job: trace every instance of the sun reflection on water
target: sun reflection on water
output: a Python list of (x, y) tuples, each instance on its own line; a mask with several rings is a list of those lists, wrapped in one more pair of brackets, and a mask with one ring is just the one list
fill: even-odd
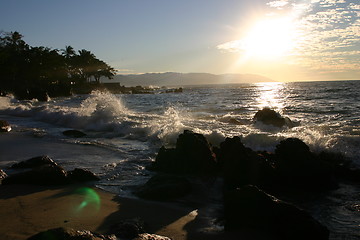
[(258, 108), (261, 109), (265, 107), (268, 107), (277, 111), (281, 112), (284, 107), (285, 100), (283, 94), (284, 87), (284, 83), (278, 82), (270, 82), (266, 83), (257, 83), (256, 85), (258, 88), (258, 96), (256, 99)]

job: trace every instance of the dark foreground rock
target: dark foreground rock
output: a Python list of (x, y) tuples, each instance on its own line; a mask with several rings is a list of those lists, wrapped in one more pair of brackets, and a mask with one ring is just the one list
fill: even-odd
[(275, 153), (276, 158), (275, 167), (277, 172), (282, 179), (283, 183), (300, 188), (311, 189), (330, 189), (336, 187), (335, 174), (335, 167), (330, 165), (328, 162), (324, 161), (311, 152), (308, 146), (302, 141), (296, 138), (289, 138), (282, 141), (276, 146)]
[(6, 178), (7, 176), (7, 175), (1, 168), (0, 170), (0, 180)]
[(144, 233), (142, 234), (140, 234), (135, 238), (132, 240), (171, 240), (171, 239), (167, 237), (154, 234)]
[(185, 130), (183, 134), (180, 134), (177, 140), (176, 148), (171, 149), (167, 149), (164, 147), (161, 148), (152, 167), (150, 167), (154, 170), (170, 173), (191, 174), (197, 174), (210, 175), (214, 174), (217, 170), (217, 165), (215, 156), (212, 151), (211, 146), (207, 140), (203, 135), (187, 130)]
[(272, 125), (279, 128), (284, 126), (293, 127), (295, 126), (295, 122), (294, 124), (288, 117), (282, 117), (280, 114), (273, 110), (267, 107), (260, 110), (255, 114), (254, 119), (256, 122), (259, 121), (267, 125)]
[(93, 173), (87, 170), (77, 168), (72, 171), (67, 172), (60, 166), (48, 156), (40, 156), (29, 159), (13, 165), (9, 168), (16, 169), (21, 169), (21, 171), (8, 176), (2, 180), (2, 184), (6, 185), (9, 184), (29, 184), (49, 186), (54, 185), (62, 185), (80, 182), (93, 181), (99, 180), (99, 178)]
[(0, 120), (0, 132), (10, 132), (11, 130), (11, 126), (8, 122), (4, 120)]
[(172, 175), (164, 174), (158, 174), (151, 178), (146, 184), (139, 188), (135, 195), (145, 199), (158, 200), (162, 201), (171, 200), (177, 198), (182, 197), (188, 194), (192, 191), (192, 187), (190, 182), (184, 177)]
[(80, 138), (86, 136), (86, 134), (80, 131), (76, 130), (67, 130), (62, 132), (63, 134), (64, 135), (70, 137), (76, 138)]
[(261, 155), (260, 155), (249, 148), (246, 148), (241, 141), (240, 137), (235, 137), (231, 138), (226, 138), (225, 141), (220, 144), (220, 148), (217, 152), (217, 157), (222, 170), (223, 177), (225, 182), (225, 188), (232, 189), (241, 186), (250, 184), (264, 187), (275, 183), (276, 176), (275, 175), (275, 170), (269, 161)]
[(121, 221), (114, 225), (110, 226), (109, 233), (114, 234), (119, 238), (124, 239), (122, 238), (128, 239), (132, 239), (138, 237), (140, 233), (141, 234), (145, 233), (144, 227), (145, 223), (141, 219), (137, 218), (133, 218), (135, 219), (129, 219)]
[(117, 239), (115, 235), (103, 235), (95, 233), (85, 230), (76, 230), (69, 228), (55, 228), (57, 229), (52, 229), (42, 232), (39, 233), (28, 238), (28, 240), (115, 240)]
[(225, 231), (235, 231), (243, 229), (250, 229), (267, 232), (277, 239), (286, 240), (290, 239), (295, 240), (314, 239), (321, 240), (325, 240), (329, 239), (329, 233), (328, 229), (313, 218), (306, 212), (292, 205), (277, 199), (253, 186), (243, 186), (245, 187), (230, 191), (225, 194)]

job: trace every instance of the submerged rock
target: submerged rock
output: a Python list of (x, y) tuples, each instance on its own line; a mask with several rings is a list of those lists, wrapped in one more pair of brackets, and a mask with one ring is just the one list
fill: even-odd
[(10, 132), (11, 130), (11, 126), (8, 122), (4, 120), (0, 120), (0, 132)]
[(28, 240), (81, 240), (117, 240), (116, 236), (112, 235), (103, 235), (91, 232), (92, 231), (84, 230), (76, 230), (69, 228), (54, 228), (56, 229), (52, 229), (45, 231), (41, 232), (28, 238)]
[(266, 107), (261, 110), (260, 110), (255, 114), (254, 119), (256, 122), (259, 121), (267, 125), (272, 125), (279, 128), (285, 126), (292, 127), (296, 125), (287, 117), (283, 117), (277, 112), (267, 107)]
[(159, 152), (154, 163), (152, 167), (155, 170), (170, 173), (193, 174), (201, 174), (210, 175), (214, 174), (217, 170), (217, 166), (216, 159), (209, 143), (203, 135), (187, 130), (185, 130), (183, 134), (180, 134), (177, 140), (176, 147), (175, 149), (167, 149), (164, 147), (160, 148)]
[(277, 239), (286, 240), (290, 239), (297, 240), (310, 239), (325, 240), (329, 239), (329, 233), (328, 229), (317, 221), (306, 212), (290, 204), (284, 202), (264, 192), (253, 186), (243, 186), (245, 187), (230, 191), (225, 194), (225, 231), (236, 231), (242, 229), (253, 229), (259, 231), (265, 231), (272, 235)]
[(192, 189), (191, 183), (184, 177), (172, 175), (164, 174), (159, 174), (154, 176), (144, 185), (136, 192), (136, 196), (137, 195), (142, 198), (154, 200), (159, 200), (163, 201), (170, 200), (177, 198), (182, 197), (190, 193)]
[(80, 138), (86, 136), (86, 134), (80, 131), (76, 130), (68, 130), (61, 132), (64, 133), (62, 134), (69, 137)]

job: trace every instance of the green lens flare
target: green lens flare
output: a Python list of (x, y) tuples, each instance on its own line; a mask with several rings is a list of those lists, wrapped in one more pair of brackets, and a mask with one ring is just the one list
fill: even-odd
[(96, 192), (96, 191), (91, 188), (85, 187), (84, 187), (76, 190), (75, 193), (83, 196), (83, 200), (80, 204), (76, 209), (79, 212), (85, 208), (86, 207), (92, 207), (94, 211), (95, 209), (97, 212), (100, 208), (101, 202), (101, 200), (99, 196)]

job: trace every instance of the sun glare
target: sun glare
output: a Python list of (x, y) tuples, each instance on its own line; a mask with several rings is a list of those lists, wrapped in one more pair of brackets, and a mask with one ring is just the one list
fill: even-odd
[(280, 18), (278, 19), (264, 20), (259, 22), (253, 26), (246, 36), (241, 40), (241, 47), (244, 52), (250, 57), (271, 58), (275, 58), (288, 55), (294, 46), (294, 27), (290, 18)]

